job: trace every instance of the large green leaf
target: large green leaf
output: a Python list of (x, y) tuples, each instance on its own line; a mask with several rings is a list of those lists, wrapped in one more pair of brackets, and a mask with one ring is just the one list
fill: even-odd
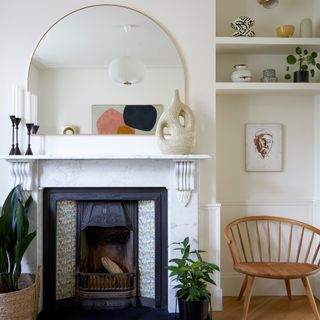
[(15, 264), (16, 264), (14, 273), (15, 279), (18, 279), (20, 277), (21, 271), (21, 262), (24, 254), (31, 242), (35, 237), (36, 235), (36, 231), (35, 231), (31, 233), (30, 233), (20, 241), (18, 242), (17, 243), (15, 251)]

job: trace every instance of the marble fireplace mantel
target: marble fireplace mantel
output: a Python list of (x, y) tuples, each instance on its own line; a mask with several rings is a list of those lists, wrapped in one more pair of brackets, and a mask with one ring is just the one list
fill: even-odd
[[(68, 188), (141, 187), (145, 188), (162, 187), (166, 188), (168, 193), (168, 243), (181, 241), (188, 235), (193, 246), (197, 246), (199, 237), (198, 233), (199, 223), (199, 161), (211, 158), (207, 155), (162, 155), (154, 154), (152, 155), (87, 155), (83, 156), (65, 155), (0, 156), (0, 159), (6, 160), (10, 165), (13, 185), (22, 184), (24, 190), (31, 192), (36, 203), (36, 219), (34, 223), (38, 231), (36, 247), (34, 251), (36, 255), (30, 264), (32, 270), (37, 264), (42, 266), (43, 238), (43, 190), (47, 188)], [(168, 281), (168, 312), (175, 312), (175, 293), (174, 284)], [(168, 253), (168, 259), (176, 258), (176, 252), (169, 246)]]
[(210, 159), (210, 155), (192, 154), (190, 155), (75, 155), (59, 156), (54, 155), (10, 156), (0, 156), (0, 159), (3, 159), (7, 161), (11, 164), (11, 174), (13, 178), (13, 185), (21, 184), (26, 191), (32, 191), (34, 188), (34, 184), (38, 177), (38, 170), (35, 170), (34, 163), (41, 161), (59, 161), (66, 160), (70, 161), (93, 160), (152, 160), (173, 161), (175, 165), (175, 176), (177, 195), (180, 202), (187, 206), (191, 198), (192, 193), (195, 187), (196, 172), (195, 167), (195, 162), (199, 160)]

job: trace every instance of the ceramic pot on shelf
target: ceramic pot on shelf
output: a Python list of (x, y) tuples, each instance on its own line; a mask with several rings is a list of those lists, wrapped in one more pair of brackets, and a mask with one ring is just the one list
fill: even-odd
[(232, 74), (231, 77), (232, 82), (250, 82), (252, 79), (252, 75), (246, 64), (238, 64), (234, 66), (234, 70), (235, 69)]
[(156, 134), (158, 145), (163, 154), (190, 154), (195, 144), (195, 120), (191, 108), (180, 101), (179, 91), (175, 90), (174, 98), (173, 98), (171, 106), (162, 114), (158, 122)]

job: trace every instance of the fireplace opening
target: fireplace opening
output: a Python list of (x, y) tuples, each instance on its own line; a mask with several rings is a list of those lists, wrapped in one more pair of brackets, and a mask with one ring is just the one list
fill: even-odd
[(43, 200), (43, 310), (48, 311), (69, 305), (95, 309), (117, 308), (143, 306), (167, 309), (168, 286), (167, 255), (167, 190), (163, 188), (49, 188), (44, 190)]
[(121, 307), (131, 306), (137, 304), (137, 294), (138, 282), (137, 267), (138, 263), (137, 258), (137, 229), (138, 201), (81, 201), (78, 202), (80, 233), (80, 239), (78, 239), (76, 285), (76, 296), (81, 304), (90, 307), (112, 306)]

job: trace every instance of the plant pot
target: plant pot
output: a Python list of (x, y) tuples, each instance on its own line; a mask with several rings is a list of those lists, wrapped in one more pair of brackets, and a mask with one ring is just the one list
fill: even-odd
[(0, 319), (29, 320), (36, 320), (38, 312), (39, 292), (39, 272), (35, 278), (34, 275), (26, 274), (22, 274), (19, 280), (19, 286), (20, 290), (13, 292), (0, 294)]
[(307, 71), (295, 71), (294, 74), (294, 82), (309, 82), (309, 72)]
[(209, 307), (209, 304), (207, 300), (197, 301), (187, 301), (184, 299), (180, 299), (179, 297), (178, 301), (179, 305), (179, 311), (181, 320), (205, 320), (209, 319), (209, 315), (208, 311)]

